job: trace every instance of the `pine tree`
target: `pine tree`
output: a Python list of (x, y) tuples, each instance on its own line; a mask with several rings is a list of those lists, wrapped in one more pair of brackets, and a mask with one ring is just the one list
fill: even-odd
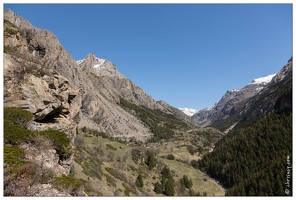
[(150, 170), (154, 168), (156, 165), (157, 161), (155, 157), (150, 153), (149, 152), (146, 163)]
[(154, 190), (156, 194), (161, 194), (163, 191), (163, 187), (161, 183), (157, 182), (154, 184)]
[(282, 196), (285, 195), (284, 190), (283, 183), (280, 178), (279, 173), (276, 177), (275, 185), (275, 189), (276, 191), (275, 190), (274, 195), (278, 196)]
[(141, 174), (139, 174), (137, 178), (135, 183), (137, 187), (143, 187), (144, 186)]
[(180, 184), (188, 189), (191, 189), (193, 185), (193, 184), (192, 180), (187, 177), (187, 175), (183, 175), (183, 176), (180, 180)]
[(174, 196), (175, 192), (174, 187), (174, 181), (172, 177), (170, 177), (167, 181), (165, 186), (164, 193), (165, 195), (170, 196)]

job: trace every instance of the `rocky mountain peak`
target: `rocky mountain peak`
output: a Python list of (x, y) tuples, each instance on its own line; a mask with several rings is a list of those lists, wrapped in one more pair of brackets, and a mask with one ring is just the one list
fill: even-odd
[(89, 53), (84, 59), (76, 61), (79, 66), (85, 71), (88, 71), (93, 73), (98, 76), (108, 76), (108, 77), (112, 76), (116, 76), (122, 78), (124, 78), (124, 76), (118, 72), (116, 65), (105, 59), (102, 59), (95, 56), (95, 54), (91, 53)]

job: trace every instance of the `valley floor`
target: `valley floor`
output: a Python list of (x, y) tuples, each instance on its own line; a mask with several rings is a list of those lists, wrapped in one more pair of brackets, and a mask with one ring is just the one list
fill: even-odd
[[(175, 184), (175, 196), (185, 196), (189, 195), (189, 189), (180, 187), (180, 180), (185, 175), (191, 179), (193, 184), (191, 191), (195, 191), (195, 195), (220, 196), (225, 196), (223, 188), (208, 176), (190, 165), (190, 161), (199, 159), (202, 157), (196, 153), (192, 155), (188, 152), (187, 147), (186, 140), (178, 140), (163, 142), (145, 144), (141, 142), (131, 143), (125, 143), (121, 141), (116, 141), (112, 138), (99, 136), (96, 131), (89, 129), (83, 133), (81, 130), (77, 137), (81, 144), (76, 144), (75, 160), (72, 171), (76, 178), (81, 178), (89, 182), (91, 186), (97, 193), (92, 195), (99, 196), (164, 196), (164, 194), (156, 194), (154, 190), (156, 182), (161, 182), (161, 171), (166, 166), (170, 168)], [(154, 152), (156, 160), (155, 167), (149, 169), (147, 165), (147, 158), (145, 155), (146, 151)], [(137, 187), (136, 180), (140, 173), (143, 178), (143, 187)], [(166, 157), (170, 154), (174, 156), (173, 160)], [(189, 138), (190, 134), (184, 134), (184, 136)], [(138, 161), (134, 158), (138, 156)]]

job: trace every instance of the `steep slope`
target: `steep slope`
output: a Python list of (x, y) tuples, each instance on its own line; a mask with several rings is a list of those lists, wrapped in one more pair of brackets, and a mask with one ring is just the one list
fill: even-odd
[[(190, 118), (178, 109), (173, 107), (162, 101), (157, 102), (131, 81), (118, 72), (116, 66), (109, 61), (97, 58), (91, 53), (85, 59), (76, 62), (62, 46), (54, 34), (49, 31), (36, 28), (20, 16), (7, 9), (4, 13), (4, 103), (5, 110), (4, 137), (4, 190), (5, 196), (64, 196), (111, 195), (132, 193), (136, 195), (157, 194), (151, 189), (163, 166), (162, 159), (158, 156), (157, 169), (150, 171), (145, 160), (140, 159), (144, 167), (137, 162), (124, 164), (120, 162), (125, 158), (131, 160), (130, 156), (134, 148), (142, 148), (141, 157), (150, 150), (155, 148), (156, 143), (147, 144), (151, 146), (143, 147), (142, 141), (160, 141), (159, 144), (176, 136), (183, 137), (183, 132), (192, 128)], [(144, 171), (150, 182), (145, 189), (135, 188), (134, 179), (137, 174)], [(195, 189), (211, 192), (211, 188), (199, 188), (201, 177), (206, 177), (196, 169), (187, 166), (195, 178)], [(224, 195), (221, 187), (213, 181), (203, 180), (203, 184), (215, 187), (215, 194)], [(115, 163), (112, 143), (118, 144), (118, 156)], [(104, 144), (107, 149), (108, 155), (104, 156), (105, 149), (101, 153), (99, 144)], [(123, 185), (117, 190), (115, 179)], [(85, 137), (89, 144), (81, 145)], [(179, 191), (179, 195), (190, 193), (186, 191)], [(20, 117), (18, 113), (23, 113), (25, 120)], [(128, 178), (122, 179), (123, 174), (128, 174)], [(104, 187), (104, 194), (99, 190)], [(101, 187), (97, 189), (98, 181)], [(76, 176), (76, 172), (81, 173)], [(179, 179), (176, 174), (175, 179)]]
[(191, 123), (191, 119), (183, 113), (177, 109), (173, 107), (162, 101), (156, 101), (150, 96), (145, 93), (142, 89), (135, 85), (132, 81), (128, 79), (118, 71), (115, 65), (109, 61), (104, 59), (98, 58), (93, 54), (88, 54), (86, 58), (82, 60), (77, 61), (83, 72), (85, 72), (88, 77), (94, 85), (95, 88), (100, 88), (96, 91), (109, 101), (117, 104), (120, 102), (120, 98), (123, 98), (134, 104), (139, 106), (143, 106), (153, 110), (159, 110), (167, 114), (176, 115), (179, 119), (184, 120), (189, 123)]
[(213, 126), (221, 130), (225, 130), (231, 126), (238, 123), (238, 125), (246, 121), (250, 121), (264, 115), (272, 110), (290, 112), (292, 111), (292, 93), (288, 93), (284, 95), (283, 94), (290, 90), (292, 86), (292, 67), (293, 63), (291, 58), (288, 62), (272, 79), (258, 94), (248, 99), (248, 101), (241, 106), (235, 114), (225, 119), (221, 119), (214, 122), (212, 125)]
[[(109, 138), (119, 137), (127, 139), (133, 138), (139, 141), (144, 141), (150, 138), (154, 132), (151, 128), (173, 132), (172, 128), (161, 128), (157, 126), (167, 126), (174, 127), (179, 124), (184, 125), (183, 121), (177, 118), (174, 113), (181, 118), (190, 121), (190, 118), (180, 111), (162, 102), (157, 102), (147, 95), (144, 91), (118, 72), (115, 65), (108, 61), (96, 58), (93, 54), (89, 54), (86, 59), (77, 63), (59, 42), (55, 35), (49, 31), (37, 28), (11, 10), (7, 8), (4, 12), (4, 104), (5, 108), (14, 107), (18, 108), (15, 113), (22, 112), (22, 108), (30, 115), (30, 120), (25, 127), (19, 127), (18, 123), (21, 118), (15, 117), (5, 120), (5, 129), (4, 133), (5, 145), (5, 195), (19, 196), (17, 195), (57, 196), (84, 195), (83, 191), (86, 181), (67, 176), (70, 172), (74, 154), (74, 142), (79, 127), (89, 127), (102, 134), (107, 134)], [(155, 127), (147, 125), (136, 112), (120, 105), (123, 101), (127, 101), (141, 109), (142, 113), (147, 113), (154, 118), (148, 118)], [(156, 119), (162, 119), (159, 123)]]
[(272, 78), (276, 74), (273, 74), (268, 76), (260, 78), (255, 79), (250, 83), (241, 89), (237, 89), (229, 90), (223, 95), (221, 99), (210, 108), (206, 108), (199, 111), (192, 116), (192, 120), (197, 124), (204, 127), (214, 123), (221, 120), (225, 119), (238, 113), (242, 106), (252, 97), (257, 94), (270, 82)]
[(135, 104), (139, 105), (143, 105), (149, 108), (154, 109), (161, 109), (161, 107), (149, 96), (140, 88), (135, 85), (132, 81), (128, 79), (118, 72), (117, 67), (112, 63), (110, 61), (98, 58), (93, 54), (88, 54), (86, 58), (82, 60), (77, 62), (83, 71), (88, 74), (91, 80), (94, 84), (96, 88), (101, 88), (97, 91), (110, 101), (115, 103), (119, 102), (119, 98), (120, 96), (130, 101)]
[(145, 140), (151, 136), (151, 130), (136, 116), (118, 106), (121, 97), (137, 105), (143, 106), (155, 110), (159, 110), (166, 113), (176, 115), (180, 118), (190, 122), (190, 118), (176, 109), (170, 106), (164, 106), (158, 103), (130, 80), (126, 78), (118, 72), (116, 66), (109, 61), (97, 58), (91, 53), (83, 60), (76, 62), (66, 50), (62, 46), (54, 34), (49, 31), (36, 28), (20, 16), (9, 9), (4, 11), (4, 63), (4, 107), (21, 107), (26, 109), (34, 114), (34, 122), (32, 128), (38, 130), (49, 128), (56, 128), (67, 131), (74, 138), (76, 125), (73, 122), (72, 118), (80, 119), (79, 123), (79, 127), (88, 126), (117, 137), (134, 137), (139, 140)]
[[(199, 162), (200, 169), (206, 172), (211, 176), (223, 184), (228, 189), (225, 195), (234, 196), (292, 196), (292, 186), (290, 173), (292, 150), (292, 59), (290, 59), (287, 64), (259, 94), (251, 98), (241, 111), (235, 120), (241, 119), (237, 124), (234, 129), (217, 142), (214, 151), (202, 158)], [(220, 125), (230, 122), (223, 120)]]

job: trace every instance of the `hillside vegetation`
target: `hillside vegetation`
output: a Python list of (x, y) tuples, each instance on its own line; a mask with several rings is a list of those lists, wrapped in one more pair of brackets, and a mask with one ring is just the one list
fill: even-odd
[(70, 146), (70, 140), (65, 133), (55, 130), (35, 131), (29, 130), (26, 128), (32, 119), (33, 115), (29, 112), (18, 108), (4, 108), (4, 196), (35, 196), (37, 188), (44, 184), (50, 184), (55, 189), (64, 192), (62, 195), (68, 194), (75, 195), (82, 195), (81, 191), (86, 187), (86, 182), (81, 179), (78, 179), (71, 177), (65, 175), (61, 176), (55, 173), (50, 169), (35, 162), (28, 158), (31, 156), (26, 153), (27, 149), (23, 149), (27, 144), (32, 147), (38, 147), (45, 151), (48, 149), (53, 149), (56, 151), (59, 161), (68, 160), (72, 153), (72, 146)]
[[(75, 145), (76, 147), (74, 160), (75, 160), (72, 170), (74, 176), (88, 181), (93, 187), (97, 187), (96, 195), (109, 196), (194, 196), (198, 195), (211, 196), (223, 196), (224, 192), (220, 185), (219, 185), (205, 174), (201, 172), (190, 164), (190, 160), (197, 160), (203, 155), (195, 151), (192, 155), (188, 150), (183, 140), (164, 141), (164, 139), (158, 143), (144, 143), (136, 141), (124, 141), (118, 138), (114, 138), (105, 134), (92, 129), (82, 128), (76, 138)], [(192, 136), (189, 134), (183, 134), (182, 139), (187, 138), (188, 141)], [(165, 176), (163, 171), (167, 171)], [(85, 192), (89, 195), (93, 194)]]
[[(77, 135), (75, 141), (75, 150), (70, 145), (70, 140), (65, 133), (55, 130), (33, 131), (26, 128), (33, 118), (30, 112), (17, 108), (5, 108), (4, 115), (5, 128), (4, 133), (4, 174), (5, 178), (4, 183), (4, 190), (5, 196), (23, 196), (34, 195), (34, 190), (25, 190), (30, 186), (31, 188), (44, 184), (50, 184), (52, 188), (57, 190), (64, 194), (75, 196), (178, 196), (220, 196), (224, 195), (223, 189), (214, 181), (191, 164), (191, 161), (197, 161), (210, 147), (211, 143), (203, 136), (207, 133), (220, 137), (218, 132), (196, 130), (191, 133), (180, 133), (175, 137), (168, 139), (162, 139), (157, 143), (145, 143), (134, 140), (126, 141), (119, 138), (114, 138), (105, 133), (90, 129), (85, 127), (77, 131)], [(28, 144), (34, 146), (39, 144), (42, 145), (46, 140), (49, 146), (41, 146), (41, 152), (49, 148), (54, 148), (61, 162), (70, 157), (74, 152), (74, 159), (69, 176), (62, 174), (59, 175), (47, 168), (29, 159), (30, 155), (27, 154), (23, 144)]]
[[(292, 113), (291, 106), (292, 90), (291, 83), (282, 87), (280, 94), (275, 103), (274, 110), (258, 118), (254, 117), (248, 120), (245, 120), (239, 124), (236, 129), (232, 131), (217, 142), (215, 149), (212, 153), (206, 155), (197, 163), (200, 169), (221, 182), (228, 189), (226, 195), (233, 196), (258, 196), (279, 196), (292, 195), (292, 186), (289, 168), (293, 165), (291, 164), (292, 150)], [(255, 105), (259, 105), (263, 103), (260, 99)], [(286, 105), (286, 108), (282, 106), (279, 104)], [(289, 102), (284, 104), (282, 101)]]

